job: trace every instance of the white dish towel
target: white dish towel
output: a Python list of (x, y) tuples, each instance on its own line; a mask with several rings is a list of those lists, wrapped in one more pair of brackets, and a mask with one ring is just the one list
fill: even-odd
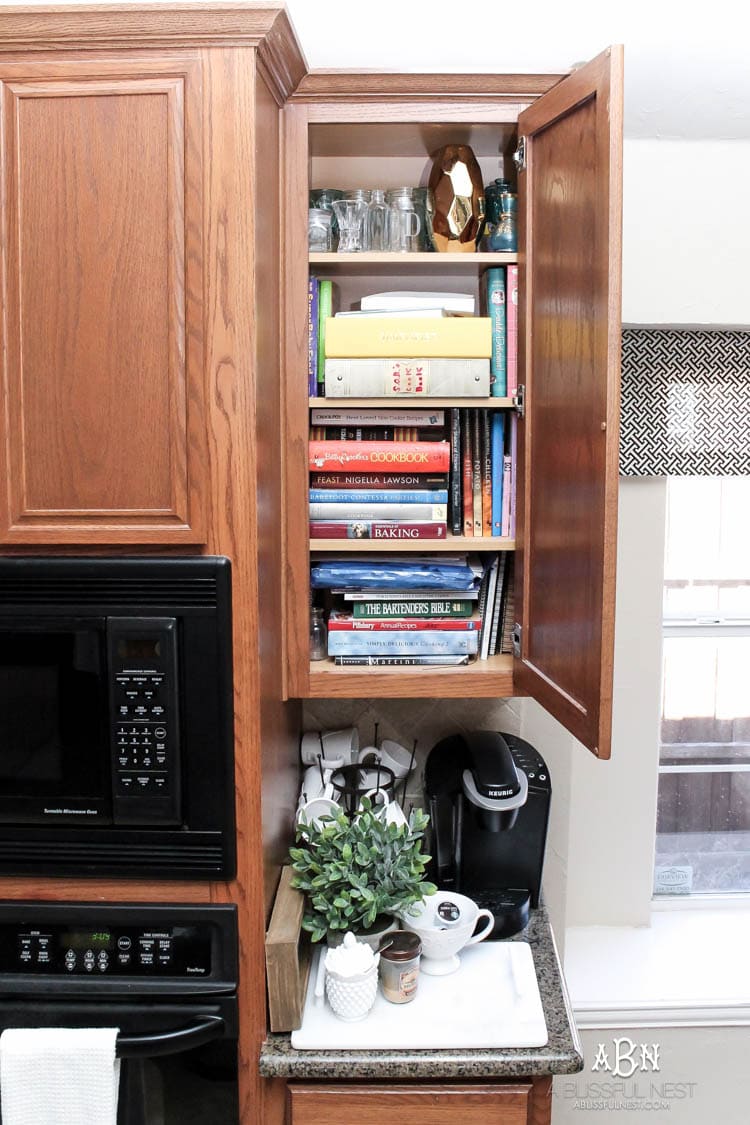
[(3, 1125), (116, 1125), (120, 1062), (114, 1057), (118, 1028), (21, 1028), (4, 1030), (0, 1036), (0, 1093)]

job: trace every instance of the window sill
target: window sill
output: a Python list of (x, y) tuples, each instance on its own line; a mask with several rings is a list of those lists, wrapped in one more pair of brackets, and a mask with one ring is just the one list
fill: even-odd
[(565, 974), (578, 1027), (713, 1026), (750, 1025), (750, 978), (747, 972), (747, 950), (750, 945), (750, 904), (746, 900), (743, 908), (735, 906), (731, 911), (717, 905), (686, 909), (654, 909), (649, 927), (571, 927), (566, 933)]

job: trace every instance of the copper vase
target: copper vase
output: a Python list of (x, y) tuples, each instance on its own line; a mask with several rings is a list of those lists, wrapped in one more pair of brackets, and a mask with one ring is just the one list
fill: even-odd
[(474, 252), (484, 224), (485, 204), (481, 169), (470, 146), (451, 144), (443, 147), (435, 153), (428, 186), (427, 209), (433, 247), (437, 252)]

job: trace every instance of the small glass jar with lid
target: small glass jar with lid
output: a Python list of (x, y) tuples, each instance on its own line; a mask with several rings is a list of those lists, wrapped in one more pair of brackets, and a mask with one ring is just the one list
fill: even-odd
[(379, 973), (381, 990), (385, 999), (392, 1003), (403, 1004), (412, 1001), (415, 997), (418, 984), (421, 949), (421, 942), (417, 934), (404, 930), (393, 930), (384, 935), (380, 944), (380, 954)]

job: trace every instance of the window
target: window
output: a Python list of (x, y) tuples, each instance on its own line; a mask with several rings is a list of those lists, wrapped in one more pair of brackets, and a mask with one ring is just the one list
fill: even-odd
[(750, 477), (702, 478), (669, 478), (667, 488), (667, 524), (664, 591), (663, 684), (655, 877), (655, 893), (750, 893), (750, 519)]

